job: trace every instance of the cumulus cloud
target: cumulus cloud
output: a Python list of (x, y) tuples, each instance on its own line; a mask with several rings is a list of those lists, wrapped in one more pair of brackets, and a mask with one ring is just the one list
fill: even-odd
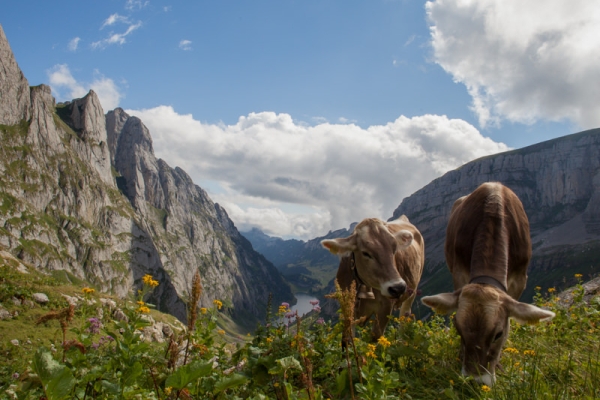
[(69, 41), (68, 48), (71, 51), (76, 51), (78, 47), (78, 45), (81, 39), (78, 37), (76, 37)]
[(310, 238), (325, 234), (329, 229), (339, 229), (367, 217), (389, 218), (402, 199), (445, 172), (475, 158), (509, 149), (505, 145), (484, 137), (468, 122), (435, 115), (408, 118), (403, 116), (388, 124), (362, 128), (354, 124), (337, 124), (323, 123), (313, 126), (295, 122), (290, 115), (270, 112), (253, 113), (242, 117), (233, 125), (201, 123), (191, 116), (177, 114), (169, 105), (151, 109), (126, 111), (139, 117), (150, 129), (157, 155), (173, 166), (180, 166), (190, 174), (196, 183), (217, 182), (220, 190), (209, 190), (212, 198), (224, 206), (238, 227), (245, 228), (256, 226), (274, 235)]
[(179, 43), (179, 48), (185, 51), (189, 51), (192, 50), (192, 41), (188, 40), (181, 40)]
[(583, 129), (600, 126), (600, 91), (596, 88), (600, 78), (598, 49), (600, 45), (600, 9), (595, 2), (584, 0), (528, 0), (438, 0), (426, 2), (426, 10), (430, 23), (431, 43), (435, 61), (459, 82), (464, 83), (473, 100), (472, 109), (478, 115), (481, 126), (498, 124), (504, 119), (516, 122), (531, 124), (539, 120), (570, 120)]
[(52, 69), (48, 71), (49, 83), (56, 98), (60, 101), (69, 101), (75, 98), (80, 98), (86, 95), (90, 89), (95, 91), (99, 99), (104, 110), (110, 110), (116, 108), (119, 104), (122, 95), (118, 87), (113, 80), (104, 76), (98, 71), (94, 71), (94, 76), (91, 83), (82, 83), (77, 81), (73, 76), (69, 68), (65, 63), (59, 65), (55, 65)]

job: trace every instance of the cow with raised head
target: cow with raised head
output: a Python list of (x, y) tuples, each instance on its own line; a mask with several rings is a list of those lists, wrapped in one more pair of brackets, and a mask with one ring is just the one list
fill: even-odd
[(518, 301), (526, 285), (527, 279), (527, 269), (532, 253), (528, 218), (518, 197), (508, 188), (499, 183), (492, 182), (483, 184), (470, 194), (456, 200), (451, 211), (445, 240), (445, 257), (452, 276), (455, 292), (422, 297), (422, 303), (442, 314), (456, 312), (454, 320), (457, 331), (461, 338), (462, 373), (474, 377), (478, 382), (491, 386), (495, 381), (495, 370), (500, 358), (502, 348), (508, 336), (510, 326), (509, 317), (520, 323), (535, 323), (553, 318), (555, 313)]
[(422, 274), (424, 262), (424, 242), (422, 236), (415, 226), (411, 224), (405, 215), (393, 221), (385, 222), (376, 218), (367, 218), (360, 222), (349, 237), (345, 238), (321, 240), (321, 244), (332, 253), (342, 256), (336, 277), (341, 289), (348, 289), (354, 280), (360, 289), (355, 310), (356, 318), (366, 317), (366, 321), (374, 315), (376, 320), (372, 330), (372, 338), (376, 339), (383, 335), (389, 316), (394, 308), (400, 308), (401, 315), (410, 315), (411, 307), (417, 293), (416, 289)]

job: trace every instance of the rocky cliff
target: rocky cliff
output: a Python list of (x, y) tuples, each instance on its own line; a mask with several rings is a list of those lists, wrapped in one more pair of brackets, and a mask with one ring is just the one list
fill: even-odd
[(443, 247), (446, 226), (451, 208), (456, 199), (472, 191), (483, 182), (499, 181), (511, 188), (521, 199), (530, 221), (533, 247), (533, 257), (530, 265), (528, 287), (522, 298), (529, 299), (533, 292), (532, 287), (539, 285), (545, 287), (564, 287), (569, 283), (574, 283), (573, 275), (578, 272), (589, 278), (600, 271), (600, 129), (594, 129), (548, 141), (520, 149), (486, 157), (471, 162), (435, 180), (404, 200), (394, 212), (392, 219), (404, 213), (422, 231), (426, 245), (426, 268), (421, 285), (427, 293), (439, 290), (451, 290), (451, 284), (444, 259)]
[(186, 313), (184, 301), (195, 271), (200, 270), (204, 288), (201, 304), (209, 307), (214, 299), (222, 299), (232, 317), (249, 326), (265, 314), (269, 293), (273, 294), (273, 302), (290, 301), (294, 296), (272, 264), (253, 250), (249, 242), (241, 236), (223, 209), (217, 204), (179, 168), (172, 168), (154, 155), (150, 133), (140, 120), (117, 108), (105, 115), (94, 91), (83, 98), (56, 105), (48, 86), (30, 87), (18, 66), (1, 27), (0, 29), (0, 245), (22, 260), (44, 271), (60, 271), (73, 279), (82, 279), (94, 285), (100, 290), (124, 296), (139, 287), (143, 275), (152, 274), (160, 283), (151, 300), (160, 308), (185, 321)]

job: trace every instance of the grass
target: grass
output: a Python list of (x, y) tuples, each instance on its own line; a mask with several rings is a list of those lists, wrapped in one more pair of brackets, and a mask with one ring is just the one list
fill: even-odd
[[(146, 343), (138, 333), (148, 324), (144, 316), (148, 313), (157, 321), (173, 321), (171, 317), (151, 309), (142, 299), (153, 288), (146, 285), (137, 298), (143, 303), (120, 303), (129, 318), (129, 323), (114, 321), (107, 312), (101, 320), (103, 329), (94, 330), (89, 319), (97, 316), (96, 307), (83, 305), (75, 309), (73, 320), (52, 320), (36, 325), (39, 318), (67, 308), (66, 300), (59, 294), (81, 295), (80, 283), (67, 274), (44, 275), (33, 271), (28, 276), (17, 272), (10, 262), (0, 269), (0, 302), (10, 313), (19, 312), (18, 318), (0, 321), (0, 398), (88, 399), (92, 398), (217, 399), (506, 399), (565, 399), (596, 398), (600, 396), (600, 343), (597, 339), (600, 325), (600, 302), (598, 297), (586, 303), (580, 274), (575, 277), (577, 283), (571, 300), (567, 302), (557, 297), (554, 289), (536, 288), (535, 304), (554, 310), (557, 315), (551, 322), (525, 326), (514, 323), (501, 360), (502, 370), (494, 387), (483, 386), (460, 374), (459, 348), (460, 340), (448, 317), (434, 316), (424, 321), (409, 317), (392, 317), (385, 336), (371, 344), (369, 327), (357, 327), (348, 352), (341, 351), (341, 336), (353, 322), (347, 310), (352, 300), (343, 305), (339, 324), (322, 321), (316, 312), (290, 326), (274, 323), (290, 313), (285, 304), (250, 336), (246, 336), (220, 309), (220, 301), (209, 309), (198, 310), (196, 321), (185, 329), (178, 329), (167, 343)], [(26, 308), (11, 303), (13, 297), (27, 299), (37, 290), (49, 293), (49, 305)], [(87, 299), (97, 299), (98, 295), (88, 288)], [(11, 339), (19, 339), (19, 347), (12, 344)]]

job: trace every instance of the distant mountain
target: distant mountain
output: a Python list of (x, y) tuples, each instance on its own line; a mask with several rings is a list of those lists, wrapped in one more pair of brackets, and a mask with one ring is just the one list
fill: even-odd
[(489, 156), (470, 162), (453, 171), (447, 173), (403, 200), (390, 219), (406, 214), (424, 236), (426, 252), (426, 263), (421, 285), (423, 292), (429, 294), (453, 289), (450, 276), (445, 263), (443, 250), (446, 226), (451, 208), (456, 199), (471, 192), (483, 182), (498, 181), (511, 188), (520, 198), (530, 221), (533, 252), (527, 288), (522, 297), (526, 302), (532, 298), (535, 286), (541, 286), (544, 290), (550, 287), (565, 288), (575, 283), (574, 273), (582, 273), (587, 280), (600, 272), (600, 129), (593, 129), (544, 142), (516, 150)]
[(96, 93), (90, 91), (85, 97), (57, 105), (47, 85), (30, 87), (17, 64), (3, 31), (0, 26), (0, 250), (6, 250), (24, 262), (46, 272), (64, 271), (74, 279), (83, 279), (101, 290), (124, 297), (140, 288), (143, 275), (151, 273), (160, 283), (151, 300), (161, 310), (186, 320), (185, 299), (189, 292), (193, 275), (199, 270), (204, 288), (200, 301), (202, 306), (210, 306), (215, 298), (225, 303), (227, 312), (239, 323), (251, 328), (265, 315), (269, 294), (273, 293), (273, 304), (294, 300), (290, 288), (273, 265), (252, 249), (251, 244), (239, 233), (223, 208), (217, 204), (180, 168), (172, 168), (164, 161), (155, 157), (150, 133), (141, 120), (117, 109), (104, 114)]
[(331, 231), (324, 236), (313, 239), (306, 242), (294, 239), (286, 240), (276, 237), (271, 237), (265, 234), (261, 230), (254, 228), (250, 231), (241, 233), (252, 243), (253, 248), (273, 264), (294, 287), (296, 291), (319, 295), (335, 276), (339, 262), (339, 258), (323, 248), (320, 244), (321, 240), (349, 236), (356, 224), (352, 224), (349, 229), (342, 229)]

